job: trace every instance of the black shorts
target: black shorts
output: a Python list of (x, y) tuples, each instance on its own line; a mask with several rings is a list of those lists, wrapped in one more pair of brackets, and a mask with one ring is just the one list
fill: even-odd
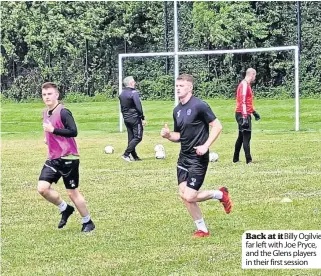
[(241, 112), (236, 112), (235, 115), (236, 123), (237, 121), (239, 131), (251, 131), (252, 129), (251, 115), (249, 115), (247, 116), (248, 122), (248, 127), (246, 128), (242, 127), (242, 124), (243, 116)]
[(206, 174), (208, 166), (209, 160), (209, 152), (202, 156), (192, 156), (190, 157), (180, 156), (177, 163), (177, 176), (178, 184), (179, 184), (185, 181), (187, 182), (187, 187), (198, 191), (201, 187), (204, 181)]
[(80, 163), (79, 159), (74, 159), (72, 160), (68, 159), (64, 159), (58, 158), (60, 159), (47, 160), (44, 165), (42, 169), (41, 173), (38, 180), (49, 182), (50, 184), (55, 183), (62, 177), (65, 185), (66, 189), (74, 189), (78, 188), (79, 182), (79, 163)]

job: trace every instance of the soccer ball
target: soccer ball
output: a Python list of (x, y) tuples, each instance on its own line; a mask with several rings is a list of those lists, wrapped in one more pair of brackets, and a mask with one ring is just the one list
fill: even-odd
[(165, 149), (163, 145), (159, 144), (154, 147), (155, 154), (155, 158), (158, 159), (165, 159)]
[(159, 144), (155, 146), (154, 149), (155, 152), (161, 151), (165, 152), (165, 149), (163, 145)]
[(155, 158), (158, 159), (165, 159), (165, 151), (156, 151), (155, 154)]
[(219, 158), (218, 154), (215, 152), (210, 152), (209, 157), (210, 162), (217, 162)]
[(114, 148), (113, 147), (108, 145), (108, 147), (107, 145), (104, 149), (104, 151), (106, 154), (110, 154), (114, 153)]

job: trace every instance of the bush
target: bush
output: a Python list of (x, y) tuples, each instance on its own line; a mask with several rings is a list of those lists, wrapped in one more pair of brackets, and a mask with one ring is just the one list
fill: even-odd
[[(207, 72), (202, 72), (195, 78), (194, 91), (194, 95), (204, 99), (211, 98), (234, 99), (237, 85), (237, 80), (226, 77), (218, 78), (212, 78)], [(21, 76), (15, 79), (14, 83), (10, 88), (1, 94), (1, 103), (14, 102), (37, 102), (41, 101), (40, 88), (42, 81), (36, 81), (38, 75), (35, 70), (33, 75), (29, 75), (25, 77)], [(140, 93), (141, 99), (146, 100), (174, 100), (174, 75), (162, 75), (152, 80), (146, 79), (138, 82), (137, 89)], [(66, 92), (63, 96), (64, 101), (70, 103), (93, 102), (105, 102), (118, 96), (118, 83), (114, 85), (109, 83), (100, 90), (95, 92), (94, 96), (89, 96), (79, 92)], [(292, 98), (295, 96), (294, 83), (290, 83), (272, 87), (264, 87), (254, 83), (253, 87), (255, 98), (268, 98), (281, 99)], [(314, 77), (307, 77), (300, 82), (300, 97), (309, 98), (321, 98), (321, 90), (318, 84), (318, 80)]]
[(174, 77), (169, 75), (164, 75), (159, 77), (154, 80), (143, 80), (139, 82), (137, 88), (140, 92), (140, 95), (142, 99), (157, 100), (173, 100), (174, 98)]
[(118, 96), (118, 88), (115, 88), (117, 87), (110, 84), (109, 84), (103, 88), (101, 92), (96, 92), (94, 96), (90, 99), (94, 102), (103, 102), (116, 97)]
[(40, 73), (35, 69), (30, 72), (26, 73), (26, 75), (21, 75), (14, 79), (14, 81), (10, 87), (10, 88), (4, 91), (3, 92), (4, 96), (12, 99), (19, 102), (23, 100), (34, 99), (39, 99), (40, 95), (40, 89), (43, 82), (43, 79)]
[(6, 97), (5, 95), (1, 93), (0, 96), (1, 105), (2, 104), (8, 103), (12, 103), (16, 102), (14, 99)]
[(90, 97), (86, 95), (78, 93), (72, 92), (68, 93), (66, 93), (63, 100), (67, 103), (77, 103), (86, 102), (90, 101)]

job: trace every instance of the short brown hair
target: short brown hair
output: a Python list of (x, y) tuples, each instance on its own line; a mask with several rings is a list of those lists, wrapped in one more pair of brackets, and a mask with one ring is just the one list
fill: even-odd
[(193, 84), (194, 83), (194, 79), (192, 75), (188, 74), (182, 74), (178, 76), (177, 79), (178, 80), (183, 80), (189, 82)]
[(54, 83), (50, 82), (46, 82), (43, 84), (42, 85), (41, 89), (55, 88), (58, 92), (58, 90), (57, 85)]

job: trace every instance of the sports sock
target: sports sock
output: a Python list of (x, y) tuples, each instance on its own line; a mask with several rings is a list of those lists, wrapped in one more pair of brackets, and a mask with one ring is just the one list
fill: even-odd
[(219, 200), (223, 198), (223, 192), (218, 190), (213, 190), (213, 194), (212, 198), (214, 199), (218, 199)]
[(65, 211), (67, 207), (67, 203), (63, 200), (58, 206), (58, 207), (60, 211), (61, 212)]
[(91, 219), (90, 215), (89, 214), (86, 216), (82, 217), (82, 223), (85, 224), (83, 223), (88, 223)]
[(202, 230), (202, 231), (207, 233), (208, 231), (207, 227), (206, 226), (203, 218), (202, 218), (198, 220), (196, 220), (194, 221), (196, 226), (198, 230)]

